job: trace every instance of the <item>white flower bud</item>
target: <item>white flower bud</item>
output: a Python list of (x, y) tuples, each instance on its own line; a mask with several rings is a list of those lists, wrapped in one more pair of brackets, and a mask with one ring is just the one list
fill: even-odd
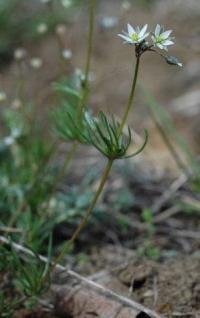
[(42, 67), (43, 63), (42, 59), (38, 57), (35, 57), (31, 59), (30, 62), (30, 66), (35, 69), (38, 69)]
[(15, 60), (19, 61), (24, 59), (25, 58), (27, 53), (25, 49), (23, 48), (17, 48), (14, 52), (14, 56)]
[(56, 33), (61, 36), (65, 34), (67, 29), (65, 25), (64, 24), (60, 24), (58, 25), (57, 25), (56, 29)]
[(40, 23), (37, 27), (37, 31), (39, 34), (43, 34), (47, 32), (48, 28), (47, 24), (45, 23)]
[(105, 29), (113, 28), (117, 26), (118, 22), (118, 21), (117, 17), (111, 16), (106, 16), (102, 18), (99, 22), (100, 26)]
[(3, 143), (7, 146), (12, 146), (10, 145), (14, 144), (15, 140), (13, 136), (8, 136), (3, 139)]
[(20, 129), (16, 127), (17, 128), (13, 128), (11, 132), (11, 136), (15, 139), (19, 137), (21, 134), (21, 129)]
[(131, 8), (131, 4), (130, 1), (125, 0), (121, 3), (123, 4), (121, 5), (123, 10), (127, 11)]
[(62, 5), (66, 8), (68, 8), (72, 6), (72, 0), (61, 0)]
[(67, 60), (71, 59), (72, 55), (72, 54), (71, 50), (67, 49), (64, 49), (62, 53), (63, 58)]

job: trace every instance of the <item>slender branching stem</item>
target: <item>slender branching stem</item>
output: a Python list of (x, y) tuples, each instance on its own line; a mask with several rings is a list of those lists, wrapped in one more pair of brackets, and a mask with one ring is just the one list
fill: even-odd
[(120, 125), (118, 134), (120, 135), (122, 133), (124, 126), (126, 123), (128, 116), (130, 110), (133, 103), (134, 95), (135, 95), (135, 91), (138, 75), (140, 61), (140, 57), (141, 56), (137, 57), (136, 62), (134, 73), (134, 75), (132, 83), (131, 89), (128, 100), (127, 105), (125, 109), (125, 112), (122, 118), (121, 124)]
[(74, 243), (78, 236), (81, 231), (87, 223), (100, 196), (102, 192), (113, 164), (114, 159), (109, 159), (105, 168), (99, 184), (98, 188), (90, 205), (85, 215), (81, 221), (79, 225), (73, 234), (71, 238), (64, 246), (61, 252), (55, 261), (55, 264), (59, 263), (65, 255), (69, 248)]
[(82, 89), (81, 96), (78, 107), (78, 123), (81, 124), (82, 120), (82, 113), (86, 103), (88, 97), (89, 91), (89, 76), (91, 61), (93, 45), (94, 26), (95, 10), (96, 0), (90, 0), (89, 3), (89, 28), (87, 44), (87, 50), (85, 67), (84, 72), (84, 78), (82, 84)]
[[(79, 105), (78, 104), (77, 120), (78, 120), (80, 125), (81, 125), (82, 119), (82, 113), (86, 103), (88, 97), (89, 89), (89, 75), (91, 60), (93, 43), (94, 25), (94, 15), (96, 0), (90, 0), (89, 5), (89, 26), (88, 37), (87, 48), (86, 61), (84, 73), (84, 82), (82, 86), (82, 90), (81, 91)], [(62, 179), (70, 165), (70, 163), (73, 158), (78, 146), (78, 142), (74, 141), (68, 154), (65, 160), (60, 172), (55, 180), (53, 187), (52, 194), (54, 193), (60, 180)]]
[(73, 142), (72, 146), (66, 157), (66, 158), (62, 167), (54, 181), (53, 186), (48, 199), (48, 203), (47, 205), (49, 208), (49, 204), (53, 195), (55, 192), (58, 185), (60, 181), (64, 176), (66, 172), (66, 171), (69, 167), (71, 160), (72, 159), (75, 152), (77, 148), (78, 144), (78, 142), (74, 141), (76, 142)]
[[(87, 223), (100, 196), (103, 190), (103, 189), (108, 177), (114, 161), (113, 157), (112, 159), (109, 159), (102, 175), (99, 186), (89, 207), (85, 215), (76, 229), (71, 238), (64, 246), (61, 252), (55, 261), (55, 264), (60, 262), (65, 255), (69, 249), (73, 244), (79, 235), (81, 231)], [(134, 96), (137, 80), (139, 68), (140, 57), (137, 57), (136, 63), (135, 67), (133, 80), (130, 93), (125, 111), (119, 129), (119, 136), (122, 132), (123, 128), (126, 123), (129, 112), (133, 102)]]

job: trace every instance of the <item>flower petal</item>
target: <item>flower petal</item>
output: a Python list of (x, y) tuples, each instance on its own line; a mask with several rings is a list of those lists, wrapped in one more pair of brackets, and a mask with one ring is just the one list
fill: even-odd
[(130, 39), (131, 38), (122, 34), (118, 34), (118, 36), (122, 38), (124, 40), (129, 43), (135, 43)]
[(148, 33), (144, 34), (144, 35), (140, 37), (140, 41), (144, 40), (145, 38), (149, 36), (150, 33)]
[(159, 24), (157, 24), (155, 30), (155, 35), (158, 36), (160, 35), (161, 27)]
[(135, 31), (133, 27), (129, 24), (127, 24), (127, 27), (129, 36), (131, 36), (131, 34), (135, 33)]
[(164, 50), (164, 46), (163, 45), (159, 43), (155, 43), (156, 46), (162, 50), (163, 48)]
[(166, 40), (161, 43), (165, 46), (172, 45), (174, 44), (174, 42), (170, 40)]
[(145, 25), (144, 25), (138, 35), (140, 36), (138, 37), (142, 37), (145, 33), (148, 27), (148, 24), (147, 24)]
[(161, 35), (163, 39), (167, 39), (172, 32), (172, 30), (168, 30), (164, 32), (161, 34)]

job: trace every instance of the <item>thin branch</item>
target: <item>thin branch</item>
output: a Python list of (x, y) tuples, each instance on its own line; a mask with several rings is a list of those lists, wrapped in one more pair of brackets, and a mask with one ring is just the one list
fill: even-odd
[[(85, 278), (75, 272), (71, 270), (67, 270), (67, 268), (56, 264), (55, 268), (59, 270), (61, 272), (66, 271), (67, 276), (72, 279), (78, 281), (79, 285), (84, 285), (102, 295), (109, 298), (109, 299), (117, 302), (125, 307), (135, 310), (139, 312), (143, 312), (153, 318), (162, 318), (160, 315), (155, 312), (132, 300), (118, 294), (114, 292), (87, 278)], [(4, 244), (10, 245), (18, 251), (28, 255), (34, 256), (34, 254), (30, 249), (26, 248), (21, 245), (14, 242), (2, 236), (0, 236), (0, 241)], [(41, 261), (46, 262), (48, 262), (48, 258), (40, 255), (38, 255)]]
[(188, 178), (186, 175), (182, 174), (179, 178), (174, 181), (173, 182), (170, 186), (159, 198), (153, 205), (151, 209), (152, 210), (154, 214), (158, 213), (164, 204), (173, 197), (176, 192), (187, 182)]

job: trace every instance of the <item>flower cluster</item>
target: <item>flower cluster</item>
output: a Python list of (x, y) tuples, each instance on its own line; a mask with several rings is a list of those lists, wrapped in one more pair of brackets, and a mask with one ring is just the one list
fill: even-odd
[[(171, 37), (172, 30), (164, 30), (164, 27), (157, 24), (155, 28), (154, 32), (148, 32), (148, 25), (146, 24), (142, 27), (141, 28), (138, 26), (135, 28), (129, 24), (127, 24), (127, 32), (123, 32), (123, 34), (118, 34), (118, 36), (122, 38), (124, 41), (124, 43), (129, 43), (127, 44), (135, 45), (136, 49), (136, 56), (139, 56), (146, 51), (149, 51), (157, 53), (156, 48), (158, 48), (162, 50), (168, 51), (168, 46), (170, 46), (174, 44), (174, 37)], [(163, 58), (164, 57), (167, 63), (173, 65), (182, 66), (182, 63), (179, 62), (178, 59), (172, 56), (164, 56), (160, 54)], [(151, 33), (151, 38), (152, 42), (149, 46), (149, 44), (146, 39), (148, 38)]]
[[(149, 36), (150, 32), (147, 32), (148, 25), (146, 23), (141, 29), (138, 25), (135, 29), (129, 24), (127, 24), (127, 29), (128, 33), (123, 31), (123, 34), (118, 34), (121, 38), (125, 40), (125, 43), (134, 44), (139, 44), (142, 42)], [(158, 24), (157, 25), (154, 32), (152, 32), (152, 36), (153, 46), (161, 49), (168, 50), (166, 47), (175, 43), (171, 40), (174, 39), (170, 37), (172, 30), (163, 31), (165, 29)]]

